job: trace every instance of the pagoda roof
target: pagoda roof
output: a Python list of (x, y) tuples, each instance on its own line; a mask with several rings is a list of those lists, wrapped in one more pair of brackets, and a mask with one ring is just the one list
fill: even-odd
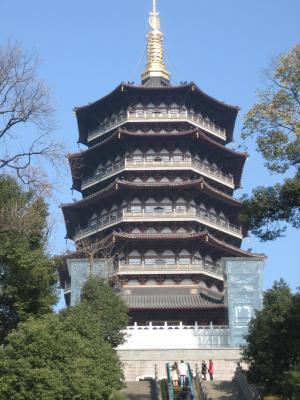
[(129, 309), (143, 309), (148, 310), (152, 309), (159, 310), (182, 310), (214, 308), (225, 308), (224, 304), (220, 302), (199, 294), (197, 295), (140, 295), (122, 295), (122, 298)]
[(257, 257), (262, 258), (266, 257), (262, 254), (257, 254), (246, 251), (219, 239), (214, 236), (205, 229), (199, 233), (185, 233), (161, 234), (157, 233), (153, 234), (145, 233), (138, 233), (114, 232), (106, 239), (108, 240), (119, 241), (117, 240), (136, 241), (159, 241), (163, 240), (176, 241), (198, 241), (207, 246), (212, 247), (216, 249), (231, 255), (231, 256), (248, 257)]
[(113, 183), (93, 194), (75, 202), (60, 205), (63, 211), (70, 209), (81, 209), (89, 206), (93, 204), (97, 201), (111, 195), (121, 189), (132, 189), (143, 190), (148, 189), (150, 190), (154, 188), (163, 189), (181, 189), (194, 188), (211, 196), (220, 199), (233, 206), (242, 207), (242, 203), (238, 200), (220, 190), (217, 189), (209, 184), (201, 177), (201, 178), (194, 180), (189, 180), (182, 182), (134, 182), (116, 179)]
[(83, 106), (73, 108), (77, 118), (79, 133), (79, 137), (78, 142), (85, 144), (87, 143), (88, 128), (91, 121), (90, 116), (94, 113), (98, 114), (107, 110), (113, 111), (119, 101), (124, 103), (132, 100), (132, 96), (144, 96), (148, 94), (167, 95), (180, 95), (185, 101), (187, 98), (191, 101), (201, 103), (207, 105), (214, 113), (218, 113), (218, 123), (227, 130), (227, 140), (231, 142), (236, 118), (240, 108), (237, 106), (230, 105), (218, 100), (202, 91), (193, 81), (189, 83), (173, 86), (164, 86), (156, 87), (141, 85), (135, 85), (122, 83), (115, 88), (112, 92), (98, 100)]

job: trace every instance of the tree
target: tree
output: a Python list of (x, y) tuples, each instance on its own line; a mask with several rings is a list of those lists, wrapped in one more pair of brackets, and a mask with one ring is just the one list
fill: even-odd
[[(249, 327), (249, 332), (246, 338), (247, 343), (243, 351), (243, 360), (248, 366), (247, 375), (250, 381), (259, 386), (265, 393), (274, 394), (281, 394), (285, 392), (292, 374), (297, 372), (297, 364), (300, 354), (300, 342), (299, 338), (300, 320), (300, 293), (292, 294), (287, 284), (282, 280), (274, 283), (271, 289), (265, 292), (262, 311), (257, 312), (255, 318), (251, 320)], [(289, 386), (289, 391), (293, 391), (292, 387)]]
[(39, 316), (52, 311), (52, 307), (56, 302), (57, 298), (54, 286), (56, 282), (56, 275), (55, 266), (51, 259), (45, 254), (45, 245), (47, 238), (47, 206), (41, 197), (35, 197), (34, 193), (23, 191), (14, 178), (1, 175), (0, 180), (0, 298), (0, 344), (4, 341), (9, 332), (16, 327), (19, 322), (25, 320), (32, 315)]
[(273, 187), (259, 187), (254, 190), (251, 197), (244, 197), (244, 209), (241, 218), (246, 227), (263, 240), (273, 240), (282, 235), (287, 228), (281, 224), (286, 222), (297, 228), (300, 227), (300, 175), (299, 171), (300, 155), (300, 45), (298, 44), (288, 53), (278, 57), (264, 73), (269, 84), (266, 89), (258, 92), (258, 101), (247, 114), (244, 123), (242, 134), (242, 139), (255, 138), (258, 152), (265, 158), (265, 165), (271, 172), (281, 174), (289, 171), (291, 174), (296, 167), (296, 172), (293, 178), (286, 179), (282, 184), (277, 184)]
[(45, 169), (41, 170), (41, 159), (45, 162), (49, 162), (55, 167), (61, 167), (63, 159), (62, 154), (62, 146), (51, 139), (51, 134), (55, 126), (53, 117), (54, 109), (48, 87), (38, 77), (39, 58), (34, 53), (26, 51), (17, 43), (6, 42), (0, 49), (0, 172), (13, 173), (23, 183), (36, 185), (44, 190), (48, 188)]
[[(78, 306), (65, 310), (66, 315), (73, 315), (72, 322), (74, 325), (69, 327), (69, 329), (75, 329), (79, 331), (84, 335), (100, 335), (114, 347), (124, 342), (124, 335), (123, 330), (127, 327), (128, 323), (127, 308), (121, 298), (115, 294), (106, 281), (99, 277), (95, 276), (88, 279), (82, 291), (81, 302)], [(94, 328), (90, 329), (93, 324)]]
[(120, 332), (127, 324), (126, 308), (120, 299), (116, 296), (105, 282), (97, 277), (89, 278), (83, 289), (81, 303), (59, 313), (32, 319), (18, 325), (17, 329), (9, 335), (6, 345), (0, 349), (0, 400), (9, 398), (17, 400), (22, 399), (69, 400), (73, 399), (98, 400), (114, 398), (116, 391), (121, 388), (123, 375), (121, 364), (113, 347), (122, 342), (124, 333)]
[(75, 399), (96, 400), (108, 399), (113, 390), (121, 387), (122, 372), (120, 362), (115, 352), (109, 343), (104, 340), (101, 335), (94, 335), (91, 339), (81, 334), (75, 329), (65, 329), (72, 324), (72, 317), (68, 316), (69, 321), (59, 315), (54, 314), (37, 319), (31, 319), (24, 323), (21, 323), (15, 331), (9, 335), (7, 346), (0, 349), (0, 399), (29, 400), (41, 399), (48, 400), (71, 400)]

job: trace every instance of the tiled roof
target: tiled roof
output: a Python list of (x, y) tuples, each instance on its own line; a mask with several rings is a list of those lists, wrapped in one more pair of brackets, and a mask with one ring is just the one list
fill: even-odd
[(129, 309), (192, 309), (215, 308), (225, 308), (224, 304), (219, 301), (207, 298), (203, 296), (199, 295), (165, 295), (157, 296), (127, 295), (123, 295), (122, 297)]
[(192, 188), (194, 187), (215, 197), (219, 198), (223, 198), (223, 200), (232, 205), (235, 205), (241, 207), (242, 203), (238, 200), (231, 196), (217, 189), (210, 185), (201, 177), (200, 179), (190, 180), (182, 182), (134, 182), (123, 180), (116, 179), (116, 180), (106, 187), (93, 194), (82, 199), (72, 203), (62, 204), (61, 207), (63, 209), (71, 208), (75, 209), (84, 207), (94, 203), (98, 199), (102, 198), (111, 193), (117, 190), (122, 187), (127, 188), (134, 189), (132, 188), (141, 189), (149, 189), (156, 188), (161, 189), (166, 188), (170, 190), (173, 189), (183, 189), (191, 187)]

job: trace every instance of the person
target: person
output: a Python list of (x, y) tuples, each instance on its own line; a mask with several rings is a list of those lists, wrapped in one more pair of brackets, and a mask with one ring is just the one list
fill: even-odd
[(213, 379), (214, 369), (214, 365), (212, 361), (213, 360), (209, 360), (209, 366), (208, 370), (210, 377), (211, 382)]
[(183, 387), (184, 387), (186, 383), (186, 379), (188, 370), (188, 368), (186, 364), (182, 359), (181, 361), (178, 368), (179, 370), (180, 382), (180, 386)]
[(203, 377), (203, 380), (207, 380), (206, 374), (207, 376), (207, 365), (205, 361), (203, 359), (202, 364), (201, 373)]
[(177, 362), (174, 362), (174, 363), (172, 367), (172, 378), (173, 386), (176, 387), (178, 386), (179, 377), (178, 376), (178, 366)]

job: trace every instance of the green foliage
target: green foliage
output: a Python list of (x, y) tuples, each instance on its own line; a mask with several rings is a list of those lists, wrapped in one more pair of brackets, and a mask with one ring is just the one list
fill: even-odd
[(102, 336), (95, 335), (92, 340), (75, 329), (68, 330), (68, 326), (76, 322), (73, 315), (64, 316), (51, 314), (37, 319), (32, 319), (20, 324), (14, 332), (9, 335), (6, 346), (0, 349), (0, 399), (29, 400), (41, 399), (46, 400), (72, 400), (76, 399), (95, 400), (108, 399), (112, 392), (121, 388), (122, 371), (120, 363), (116, 354), (109, 343), (104, 340)]
[[(283, 173), (294, 167), (299, 169), (300, 159), (300, 46), (298, 43), (289, 53), (281, 55), (266, 72), (266, 76), (269, 86), (264, 90), (258, 92), (258, 101), (247, 114), (244, 123), (242, 134), (242, 139), (255, 138), (258, 152), (263, 156), (267, 168), (272, 172)], [(244, 197), (245, 210), (242, 216), (243, 224), (262, 240), (273, 240), (282, 235), (286, 228), (283, 222), (291, 223), (295, 227), (299, 227), (300, 221), (299, 213), (300, 199), (300, 175), (299, 170), (292, 179), (288, 179), (282, 184), (278, 184), (273, 187), (260, 187), (254, 190), (251, 197)]]
[(258, 101), (247, 114), (245, 120), (242, 135), (244, 139), (255, 136), (258, 150), (263, 156), (266, 161), (266, 165), (271, 171), (284, 173), (291, 166), (299, 165), (300, 159), (300, 44), (298, 44), (288, 53), (282, 55), (274, 61), (270, 68), (265, 72), (270, 86), (266, 89), (258, 92)]
[(20, 322), (31, 316), (39, 316), (51, 312), (53, 306), (56, 302), (56, 294), (53, 286), (56, 282), (55, 265), (45, 253), (44, 246), (46, 234), (46, 226), (47, 208), (45, 202), (39, 198), (35, 198), (33, 192), (24, 192), (18, 185), (14, 179), (6, 176), (0, 176), (0, 183), (0, 288), (0, 343), (4, 341), (9, 332)]
[(277, 184), (272, 187), (259, 187), (253, 190), (251, 199), (245, 196), (243, 202), (243, 210), (240, 217), (245, 226), (261, 239), (262, 241), (273, 240), (281, 236), (286, 231), (286, 226), (282, 226), (279, 222), (287, 222), (296, 228), (300, 228), (300, 212), (299, 208), (300, 202), (300, 174), (299, 170), (295, 177), (290, 179), (286, 179), (283, 184)]
[(257, 312), (256, 316), (251, 322), (249, 326), (249, 332), (247, 336), (247, 344), (243, 351), (243, 360), (248, 365), (249, 369), (247, 373), (249, 380), (262, 388), (265, 393), (279, 395), (284, 394), (288, 387), (292, 396), (294, 389), (289, 383), (293, 374), (297, 373), (297, 368), (295, 371), (300, 354), (300, 342), (299, 338), (300, 320), (300, 293), (292, 294), (289, 288), (285, 282), (283, 280), (274, 283), (273, 287), (264, 294), (264, 307), (262, 311)]
[(78, 306), (63, 311), (67, 315), (72, 315), (72, 325), (68, 329), (75, 329), (90, 338), (100, 335), (114, 347), (116, 347), (124, 341), (124, 335), (121, 331), (126, 328), (128, 322), (127, 309), (123, 301), (119, 297), (115, 295), (110, 286), (102, 279), (96, 276), (88, 279), (83, 289), (81, 302)]

